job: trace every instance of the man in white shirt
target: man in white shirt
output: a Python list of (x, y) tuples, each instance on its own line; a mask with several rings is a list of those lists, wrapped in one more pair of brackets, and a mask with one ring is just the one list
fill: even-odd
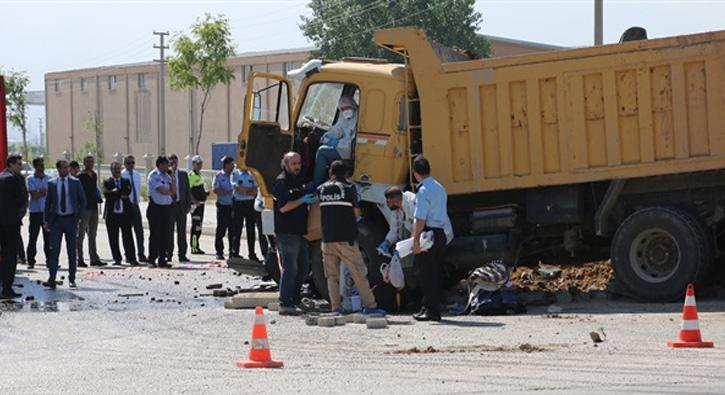
[(131, 224), (136, 237), (136, 247), (138, 254), (138, 261), (143, 262), (148, 262), (144, 252), (144, 231), (141, 212), (139, 204), (141, 196), (141, 176), (139, 172), (135, 170), (135, 157), (132, 155), (127, 155), (124, 160), (125, 169), (121, 172), (121, 177), (129, 180), (131, 185), (131, 193), (129, 196), (129, 204)]

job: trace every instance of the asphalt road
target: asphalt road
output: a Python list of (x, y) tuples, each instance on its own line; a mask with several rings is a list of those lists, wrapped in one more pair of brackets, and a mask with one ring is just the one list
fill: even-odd
[[(390, 317), (388, 329), (373, 330), (354, 324), (333, 328), (308, 327), (300, 317), (281, 317), (273, 312), (266, 314), (273, 358), (286, 362), (281, 370), (242, 370), (234, 362), (247, 357), (253, 317), (252, 311), (224, 310), (222, 298), (209, 297), (205, 286), (220, 282), (225, 288), (248, 287), (259, 284), (261, 279), (235, 275), (221, 262), (214, 262), (211, 255), (187, 264), (175, 264), (173, 270), (115, 267), (82, 269), (78, 279), (79, 290), (69, 290), (66, 282), (54, 292), (44, 290), (35, 282), (46, 278), (45, 268), (18, 272), (18, 290), (36, 300), (0, 306), (0, 394), (69, 393), (399, 393), (535, 393), (539, 394), (620, 393), (725, 393), (725, 300), (698, 300), (703, 337), (716, 343), (715, 349), (672, 350), (666, 347), (666, 341), (676, 338), (680, 323), (681, 303), (650, 305), (621, 301), (595, 301), (562, 305), (565, 311), (557, 316), (546, 315), (546, 307), (530, 308), (527, 315), (494, 317), (447, 317), (442, 323), (418, 323), (403, 315)], [(595, 347), (588, 333), (603, 330), (607, 338)], [(104, 242), (99, 244), (102, 257), (111, 256)], [(212, 238), (205, 236), (203, 247), (209, 252)]]

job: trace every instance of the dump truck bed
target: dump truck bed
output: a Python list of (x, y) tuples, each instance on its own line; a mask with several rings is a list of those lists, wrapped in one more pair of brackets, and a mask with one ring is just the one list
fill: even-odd
[(420, 101), (422, 122), (423, 152), (431, 160), (435, 173), (452, 194), (460, 194), (540, 186), (571, 184), (617, 178), (628, 178), (725, 168), (724, 89), (725, 31), (495, 59), (442, 63), (422, 31), (410, 28), (380, 30), (374, 37), (380, 45), (409, 56)]

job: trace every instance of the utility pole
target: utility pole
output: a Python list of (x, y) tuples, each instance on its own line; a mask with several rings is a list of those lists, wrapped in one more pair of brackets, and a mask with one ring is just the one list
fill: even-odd
[(45, 148), (44, 146), (45, 144), (43, 143), (44, 139), (44, 128), (43, 126), (44, 120), (41, 116), (38, 119), (39, 130), (38, 137), (38, 143), (40, 146)]
[(603, 0), (594, 0), (594, 45), (603, 45)]
[(160, 63), (158, 91), (158, 107), (159, 129), (159, 154), (164, 155), (166, 152), (166, 142), (165, 119), (165, 64), (166, 62), (164, 54), (164, 50), (169, 48), (169, 46), (164, 44), (164, 40), (165, 36), (169, 35), (169, 31), (161, 32), (154, 31), (153, 34), (159, 36), (159, 44), (154, 46), (155, 49), (159, 49), (159, 59), (153, 60)]

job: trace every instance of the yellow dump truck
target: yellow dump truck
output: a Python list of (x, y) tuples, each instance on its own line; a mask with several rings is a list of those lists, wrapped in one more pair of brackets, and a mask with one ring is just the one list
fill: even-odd
[[(411, 158), (422, 153), (430, 160), (434, 175), (449, 191), (449, 213), (456, 235), (447, 252), (447, 272), (456, 276), (497, 257), (509, 264), (581, 262), (611, 257), (617, 279), (631, 295), (644, 300), (665, 301), (681, 296), (688, 282), (704, 280), (725, 248), (725, 110), (725, 31), (476, 61), (427, 39), (423, 31), (411, 27), (376, 31), (375, 43), (402, 56), (400, 65), (373, 59), (344, 59), (339, 62), (311, 62), (306, 69), (293, 107), (291, 82), (280, 76), (254, 73), (248, 89), (243, 130), (239, 137), (239, 165), (255, 171), (265, 197), (280, 168), (280, 156), (291, 148), (302, 154), (305, 174), (310, 177), (320, 136), (337, 120), (336, 103), (342, 94), (354, 97), (360, 108), (351, 164), (353, 180), (359, 187), (365, 221), (361, 226), (360, 243), (368, 262), (371, 283), (380, 281), (375, 247), (385, 236), (389, 214), (382, 191), (391, 184), (411, 188)], [(324, 295), (325, 287), (319, 253), (313, 253), (312, 276)], [(272, 104), (270, 113), (259, 112), (262, 99)], [(319, 237), (311, 231), (312, 244)]]

